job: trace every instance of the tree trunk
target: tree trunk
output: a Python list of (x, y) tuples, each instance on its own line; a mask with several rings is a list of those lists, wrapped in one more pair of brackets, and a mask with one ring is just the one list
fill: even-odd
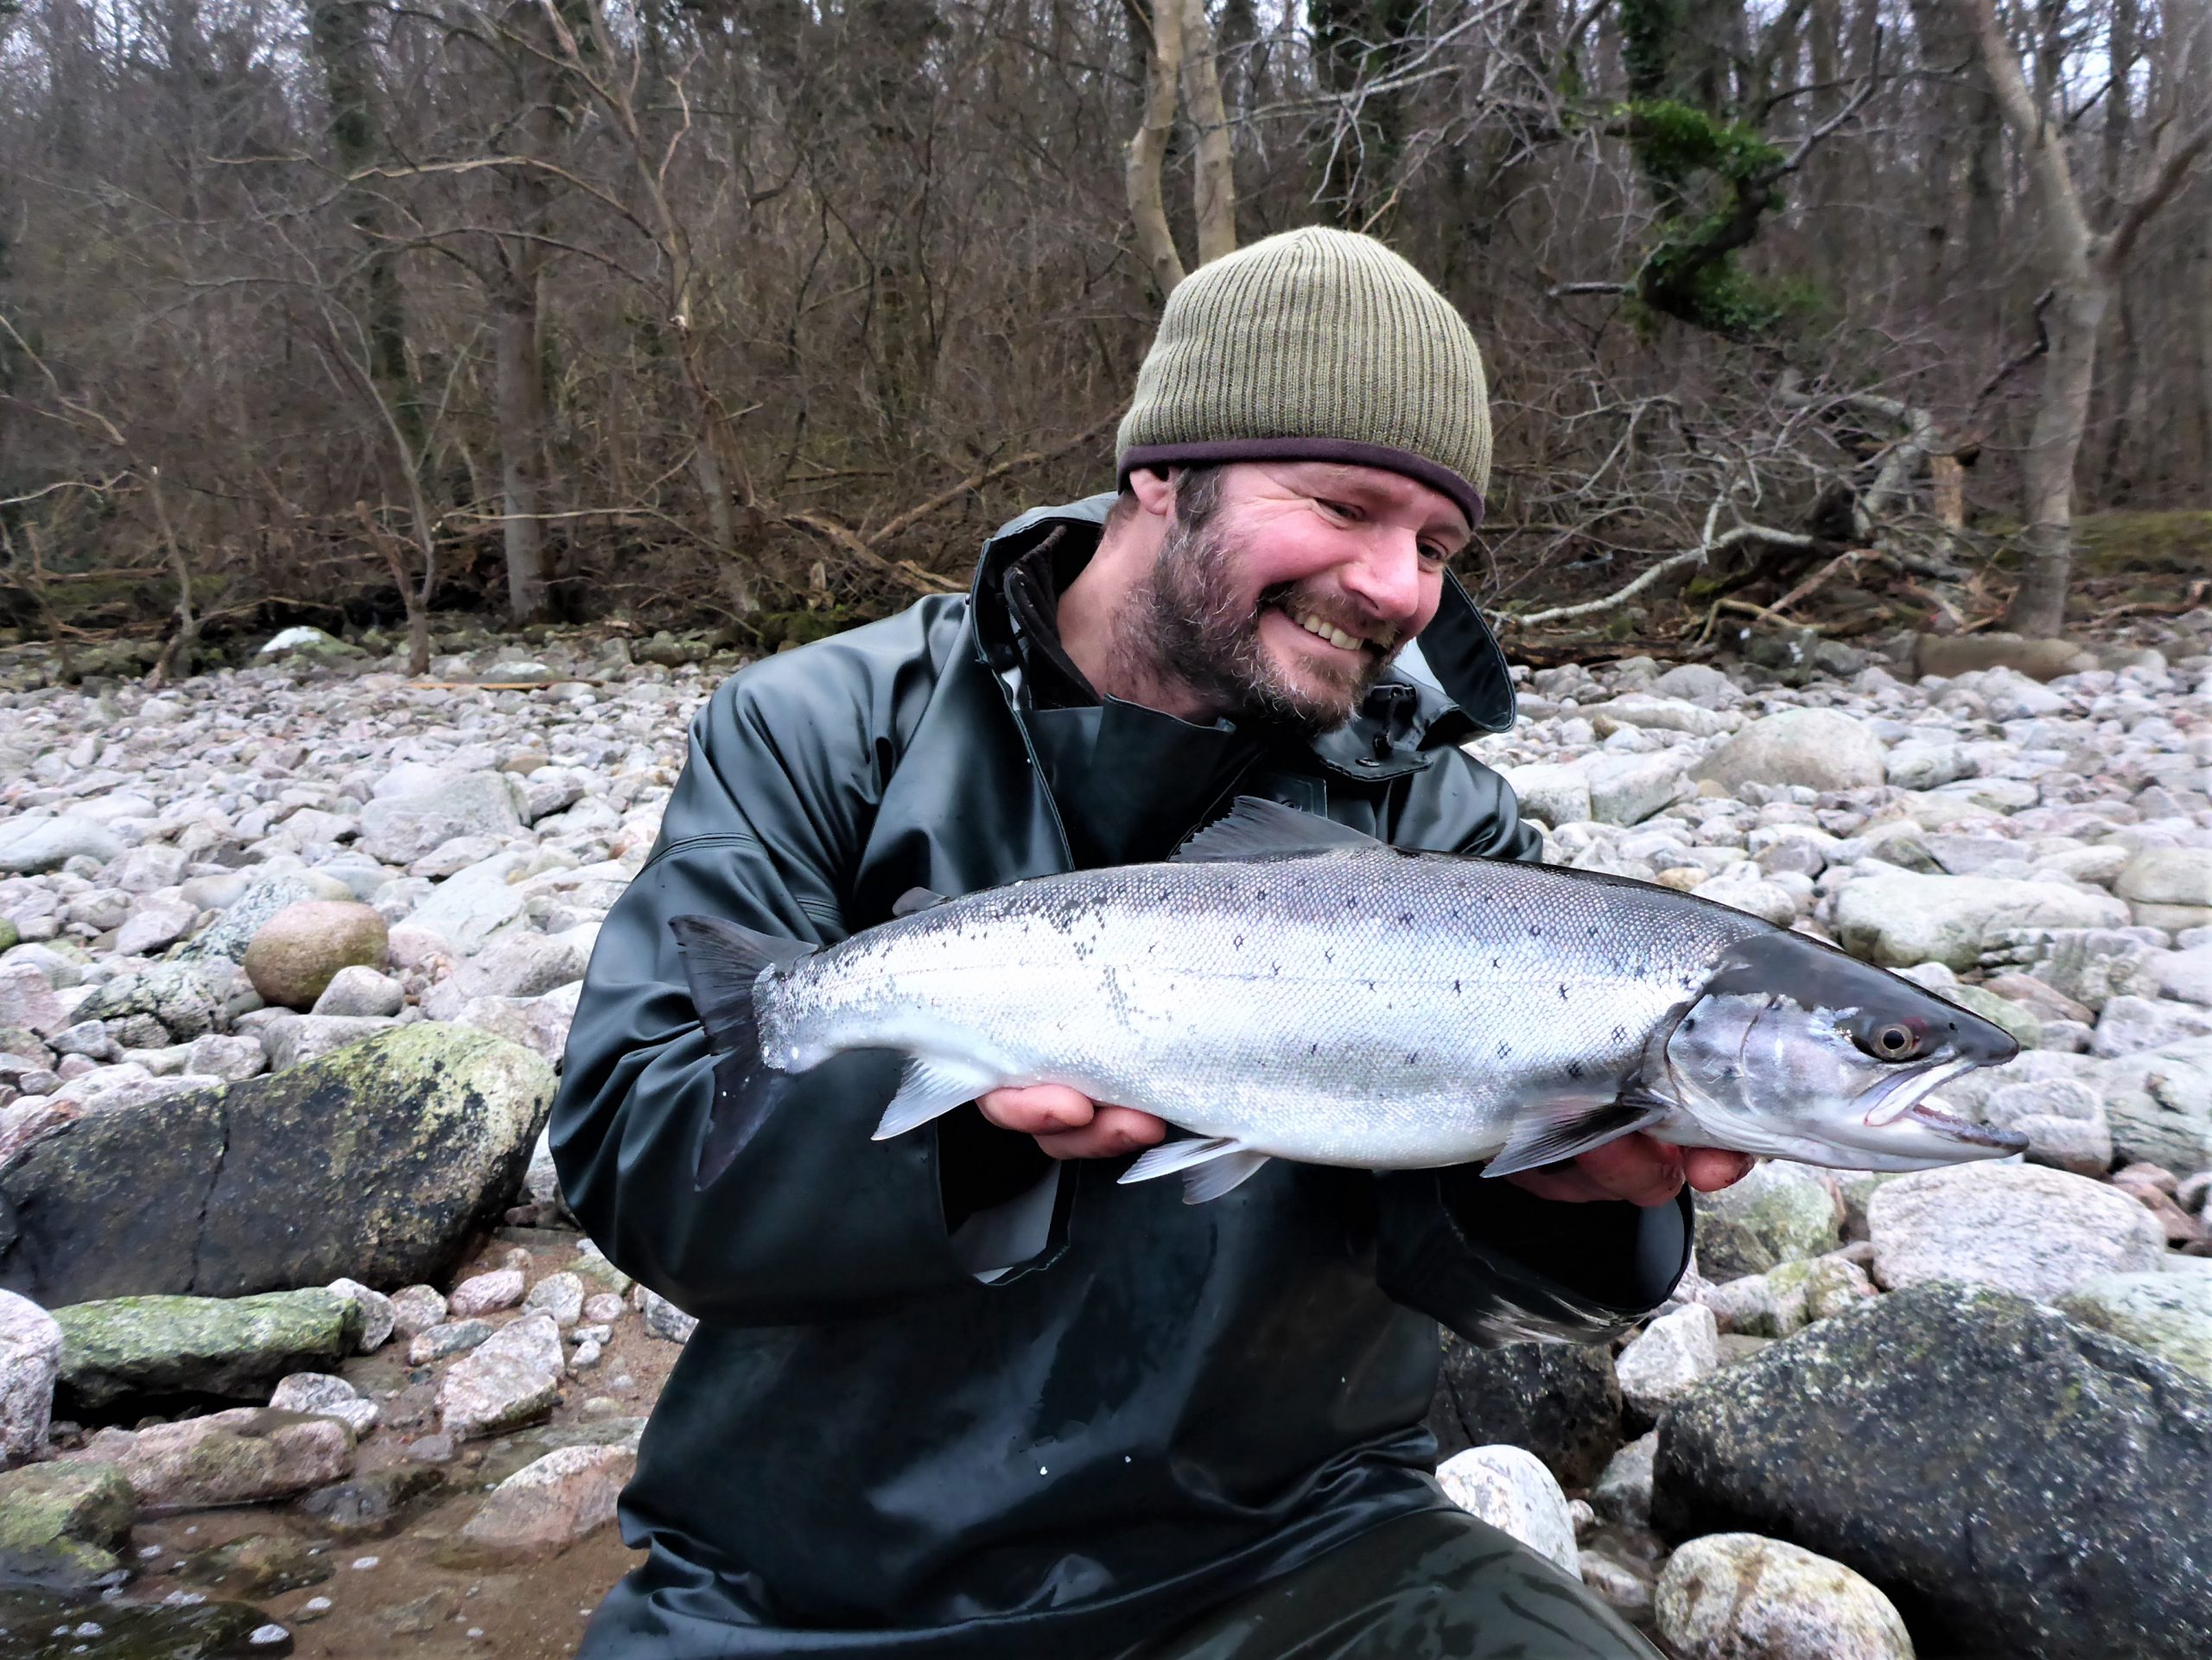
[(1194, 194), (1198, 264), (1205, 264), (1235, 251), (1237, 245), (1232, 137), (1224, 105), (1212, 32), (1207, 20), (1205, 0), (1181, 0), (1185, 6), (1183, 76), (1186, 106), (1196, 133)]
[(539, 330), (538, 276), (534, 258), (525, 271), (509, 272), (493, 304), (493, 328), (501, 462), (503, 531), (510, 621), (518, 626), (548, 620), (550, 609), (545, 558), (545, 529), (542, 461), (546, 415)]
[(1172, 135), (1177, 107), (1177, 87), (1184, 55), (1183, 8), (1179, 0), (1155, 0), (1151, 10), (1152, 47), (1148, 62), (1146, 99), (1139, 127), (1126, 148), (1125, 188), (1138, 247), (1163, 298), (1173, 292), (1185, 273), (1166, 218), (1161, 169)]
[(2023, 579), (2005, 614), (2006, 626), (2031, 637), (2056, 636), (2063, 628), (2072, 546), (2074, 479), (2094, 383), (2098, 338), (2109, 302), (2109, 287), (2098, 273), (2085, 269), (2057, 288), (2045, 318), (2050, 339), (2039, 404), (2023, 464), (2026, 512)]

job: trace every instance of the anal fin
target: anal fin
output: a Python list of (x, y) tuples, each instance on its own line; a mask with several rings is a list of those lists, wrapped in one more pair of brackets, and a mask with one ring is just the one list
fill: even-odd
[(1223, 1195), (1244, 1181), (1266, 1163), (1269, 1155), (1252, 1151), (1231, 1137), (1203, 1137), (1173, 1141), (1147, 1150), (1118, 1180), (1123, 1185), (1181, 1173), (1184, 1178), (1185, 1204), (1198, 1204)]
[(1483, 1174), (1495, 1178), (1564, 1161), (1638, 1130), (1656, 1125), (1671, 1115), (1671, 1104), (1637, 1093), (1616, 1100), (1596, 1103), (1576, 1101), (1533, 1105), (1523, 1110), (1506, 1145), (1487, 1164)]
[(879, 1141), (896, 1136), (931, 1121), (1002, 1083), (996, 1075), (974, 1065), (915, 1056), (907, 1059), (897, 1090), (871, 1138)]

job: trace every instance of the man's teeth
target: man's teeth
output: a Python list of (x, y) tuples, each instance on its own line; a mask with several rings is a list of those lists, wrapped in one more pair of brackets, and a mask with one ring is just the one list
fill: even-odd
[(1362, 637), (1349, 633), (1323, 620), (1316, 615), (1309, 614), (1293, 618), (1302, 628), (1340, 649), (1350, 651), (1364, 646), (1368, 642)]

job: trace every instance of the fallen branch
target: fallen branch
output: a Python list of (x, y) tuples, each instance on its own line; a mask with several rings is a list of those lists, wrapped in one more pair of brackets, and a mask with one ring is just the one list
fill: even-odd
[(1745, 542), (1759, 542), (1786, 548), (1816, 551), (1821, 544), (1814, 537), (1755, 525), (1738, 525), (1715, 537), (1711, 530), (1720, 504), (1716, 500), (1707, 517), (1706, 535), (1698, 546), (1662, 559), (1621, 588), (1600, 599), (1517, 615), (1494, 614), (1504, 624), (1521, 628), (1587, 615), (1618, 607), (1656, 583), (1664, 575), (1688, 565), (1702, 563), (1712, 556)]
[(788, 511), (779, 515), (783, 523), (823, 537), (862, 566), (917, 593), (926, 595), (963, 592), (966, 584), (926, 571), (910, 561), (893, 561), (877, 552), (848, 527), (834, 520), (809, 512)]

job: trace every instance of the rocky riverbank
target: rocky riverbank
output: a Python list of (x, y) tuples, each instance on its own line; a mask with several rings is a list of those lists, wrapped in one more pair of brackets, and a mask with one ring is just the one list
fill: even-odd
[[(539, 1133), (598, 921), (650, 851), (692, 711), (734, 663), (688, 646), (556, 636), (448, 652), (427, 684), (318, 639), (149, 695), (136, 685), (39, 686), (35, 667), (1, 666), (0, 841), (0, 1653), (562, 1656), (626, 1558), (608, 1522), (642, 1421), (690, 1323), (598, 1257), (562, 1208)], [(1829, 647), (1733, 671), (1644, 661), (1526, 676), (1522, 723), (1476, 747), (1514, 779), (1554, 862), (1667, 883), (1827, 937), (2007, 1025), (2024, 1053), (1946, 1097), (2030, 1136), (2025, 1161), (1881, 1179), (1774, 1164), (1705, 1204), (1699, 1273), (1620, 1350), (1450, 1345), (1436, 1417), (1452, 1491), (1580, 1574), (1683, 1655), (2110, 1654), (2192, 1655), (2212, 1650), (2212, 1498), (2196, 1479), (2212, 1428), (2212, 1259), (2203, 1256), (2212, 1160), (2212, 613), (2198, 612), (2088, 658), (1924, 677)]]

